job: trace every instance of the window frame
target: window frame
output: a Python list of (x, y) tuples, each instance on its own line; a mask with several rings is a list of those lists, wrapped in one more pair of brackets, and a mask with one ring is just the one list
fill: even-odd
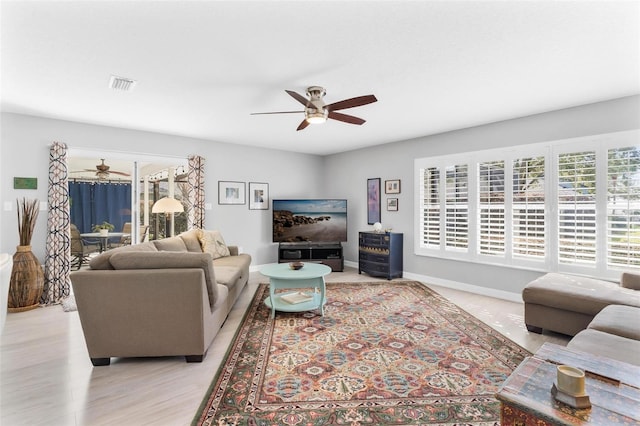
[[(607, 265), (607, 217), (608, 153), (610, 149), (640, 146), (640, 130), (626, 131), (495, 149), (414, 159), (415, 200), (414, 217), (414, 255), (433, 257), (453, 260), (489, 264), (506, 267), (547, 272), (561, 272), (601, 277), (607, 279), (618, 279), (622, 270), (640, 271), (635, 267)], [(594, 151), (596, 155), (595, 183), (596, 227), (596, 255), (594, 265), (564, 264), (559, 261), (558, 185), (558, 159), (561, 154), (581, 152)], [(422, 191), (421, 169), (436, 167), (440, 174), (439, 186), (440, 206), (440, 231), (444, 231), (445, 210), (443, 210), (446, 189), (442, 186), (446, 179), (446, 167), (468, 164), (468, 251), (448, 250), (443, 242), (446, 238), (441, 234), (439, 246), (422, 244)], [(544, 230), (545, 250), (544, 258), (540, 260), (514, 256), (513, 239), (513, 160), (533, 157), (544, 157), (544, 198), (545, 226)], [(479, 178), (479, 164), (504, 160), (504, 174), (512, 178), (505, 180), (504, 210), (505, 256), (481, 254), (479, 249), (480, 227)]]

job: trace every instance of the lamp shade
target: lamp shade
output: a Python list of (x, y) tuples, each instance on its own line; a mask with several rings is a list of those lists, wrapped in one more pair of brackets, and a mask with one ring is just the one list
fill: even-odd
[(184, 212), (184, 207), (181, 202), (173, 198), (169, 197), (164, 197), (156, 202), (152, 207), (152, 213), (175, 213)]

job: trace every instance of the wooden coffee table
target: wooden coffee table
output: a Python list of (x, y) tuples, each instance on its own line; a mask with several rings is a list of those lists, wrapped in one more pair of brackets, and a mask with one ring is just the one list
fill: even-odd
[[(504, 383), (496, 395), (501, 404), (501, 425), (534, 425), (538, 426), (557, 425), (640, 425), (640, 367), (574, 350), (557, 345), (546, 343), (531, 357), (525, 359)], [(578, 368), (586, 372), (585, 386), (592, 408), (576, 409), (555, 400), (550, 391), (557, 377), (556, 366), (564, 363)]]
[[(322, 264), (310, 263), (305, 263), (301, 269), (297, 270), (291, 269), (287, 263), (265, 265), (260, 271), (260, 273), (270, 278), (270, 296), (263, 302), (272, 310), (270, 318), (275, 318), (275, 311), (292, 312), (302, 312), (315, 309), (319, 309), (321, 315), (324, 316), (324, 307), (326, 291), (324, 277), (332, 271), (330, 267)], [(303, 289), (313, 288), (311, 301), (294, 304), (288, 303), (282, 300), (282, 296), (290, 293), (277, 293), (277, 290), (284, 289)], [(315, 290), (318, 289), (319, 293)]]

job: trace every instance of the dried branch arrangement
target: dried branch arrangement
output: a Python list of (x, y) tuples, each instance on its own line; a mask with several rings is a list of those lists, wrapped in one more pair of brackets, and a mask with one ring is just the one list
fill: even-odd
[(37, 199), (29, 200), (23, 198), (21, 204), (19, 200), (16, 199), (18, 216), (18, 230), (20, 241), (20, 245), (25, 246), (30, 245), (39, 211), (39, 202)]

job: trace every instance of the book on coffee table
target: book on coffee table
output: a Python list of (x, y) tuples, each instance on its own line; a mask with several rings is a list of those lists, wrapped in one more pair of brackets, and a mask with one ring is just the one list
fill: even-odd
[(287, 294), (281, 296), (281, 299), (286, 302), (290, 304), (297, 304), (311, 301), (313, 300), (313, 296), (302, 292), (296, 292)]

